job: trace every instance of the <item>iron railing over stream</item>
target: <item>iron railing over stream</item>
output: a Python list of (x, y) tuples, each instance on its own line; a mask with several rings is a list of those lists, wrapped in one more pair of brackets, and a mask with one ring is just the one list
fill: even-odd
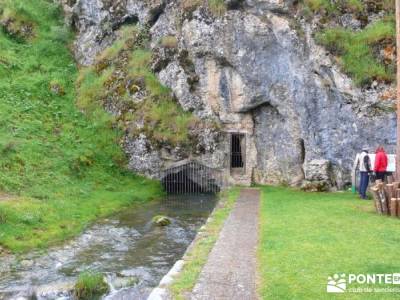
[(223, 187), (223, 171), (218, 169), (210, 168), (195, 160), (184, 160), (162, 171), (160, 176), (163, 187), (168, 194), (190, 194), (213, 193), (219, 192)]

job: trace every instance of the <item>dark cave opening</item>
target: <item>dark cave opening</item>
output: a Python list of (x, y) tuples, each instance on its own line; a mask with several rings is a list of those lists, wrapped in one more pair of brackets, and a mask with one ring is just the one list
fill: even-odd
[(205, 175), (192, 169), (182, 169), (177, 172), (172, 172), (163, 177), (161, 181), (163, 187), (167, 194), (190, 194), (213, 193), (217, 193), (220, 191), (220, 187), (214, 178), (205, 176)]
[(235, 169), (244, 168), (244, 151), (243, 153), (244, 147), (243, 143), (244, 141), (244, 134), (240, 134), (235, 133), (231, 134), (231, 163), (230, 165), (232, 169)]

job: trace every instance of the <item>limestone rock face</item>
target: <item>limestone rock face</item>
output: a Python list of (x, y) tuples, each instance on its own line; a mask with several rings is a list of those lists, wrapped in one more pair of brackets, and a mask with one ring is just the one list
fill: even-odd
[(112, 43), (115, 37), (114, 33), (118, 28), (124, 24), (134, 23), (139, 22), (143, 24), (149, 24), (157, 18), (164, 4), (162, 0), (143, 1), (133, 0), (78, 0), (71, 3), (65, 0), (61, 0), (65, 2), (63, 6), (72, 23), (78, 32), (77, 38), (74, 44), (76, 57), (77, 61), (83, 65), (90, 65), (94, 60), (97, 54)]
[[(396, 121), (391, 102), (379, 100), (380, 90), (361, 90), (355, 87), (350, 79), (341, 73), (324, 49), (314, 44), (310, 27), (303, 23), (304, 35), (299, 35), (291, 26), (289, 8), (293, 1), (274, 0), (264, 1), (228, 1), (228, 6), (233, 8), (220, 17), (213, 16), (207, 9), (200, 7), (189, 13), (184, 11), (180, 0), (167, 3), (135, 0), (114, 1), (108, 7), (105, 0), (78, 0), (73, 9), (73, 18), (78, 31), (75, 51), (78, 61), (84, 64), (91, 64), (95, 54), (113, 39), (113, 31), (127, 20), (136, 18), (139, 23), (150, 26), (151, 44), (154, 55), (153, 68), (162, 83), (171, 88), (182, 107), (202, 118), (216, 119), (225, 135), (216, 142), (213, 138), (209, 148), (195, 156), (209, 166), (226, 170), (226, 177), (229, 182), (249, 184), (252, 180), (258, 183), (285, 183), (298, 186), (304, 181), (314, 181), (341, 188), (350, 182), (352, 161), (362, 145), (366, 144), (372, 147), (383, 144), (389, 153), (394, 151)], [(143, 146), (143, 142), (129, 142), (127, 153), (131, 156), (130, 167), (147, 175), (163, 165), (163, 159), (160, 153)], [(244, 137), (241, 146), (244, 163), (242, 170), (231, 170), (230, 161), (231, 133), (241, 133)], [(173, 50), (159, 44), (163, 36), (176, 36), (177, 45)], [(204, 137), (205, 142), (211, 136), (205, 132)]]

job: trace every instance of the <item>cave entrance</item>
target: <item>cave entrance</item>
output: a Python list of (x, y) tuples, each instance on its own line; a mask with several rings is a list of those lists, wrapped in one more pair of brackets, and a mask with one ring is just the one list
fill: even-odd
[(245, 166), (245, 136), (244, 134), (236, 133), (232, 133), (231, 136), (231, 146), (230, 165), (231, 169), (237, 170), (243, 170)]
[(172, 165), (168, 168), (162, 171), (161, 176), (161, 182), (165, 191), (169, 194), (189, 194), (216, 193), (220, 191), (223, 186), (223, 179), (221, 170), (208, 167), (194, 160), (183, 160)]

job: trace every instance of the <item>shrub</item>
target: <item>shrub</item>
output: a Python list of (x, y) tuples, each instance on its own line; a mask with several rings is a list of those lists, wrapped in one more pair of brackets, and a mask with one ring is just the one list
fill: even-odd
[(359, 0), (346, 0), (343, 5), (345, 9), (346, 9), (352, 12), (360, 12), (364, 10), (364, 6), (362, 2)]
[(205, 5), (209, 8), (210, 12), (215, 16), (220, 17), (225, 14), (226, 10), (227, 12), (227, 7), (224, 0), (209, 0), (205, 1), (201, 0), (183, 0), (181, 3), (181, 7), (183, 11), (190, 14), (194, 11), (200, 6)]
[(108, 292), (109, 288), (107, 284), (104, 280), (103, 275), (99, 273), (89, 272), (84, 272), (79, 275), (77, 282), (76, 281), (74, 288), (74, 294), (77, 299), (87, 300), (90, 299), (98, 299), (102, 295)]
[(335, 6), (333, 6), (330, 0), (305, 0), (304, 2), (307, 7), (313, 12), (328, 13), (332, 13), (334, 10), (335, 12)]
[(0, 24), (5, 32), (10, 36), (18, 40), (29, 40), (35, 36), (35, 25), (29, 12), (21, 3), (14, 3), (11, 1), (5, 1), (4, 9), (0, 11)]
[(221, 16), (226, 13), (227, 8), (224, 0), (208, 0), (208, 6), (211, 12), (216, 16)]
[(160, 43), (162, 47), (168, 48), (172, 49), (177, 48), (178, 44), (178, 42), (177, 37), (169, 35), (171, 36), (165, 36), (161, 38)]
[(354, 32), (341, 28), (335, 28), (327, 29), (316, 35), (316, 41), (325, 46), (334, 54), (339, 56), (341, 64), (345, 72), (352, 76), (357, 84), (361, 86), (370, 84), (374, 80), (389, 82), (394, 81), (394, 75), (393, 70), (378, 59), (375, 55), (374, 48), (383, 41), (394, 41), (395, 35), (395, 27), (392, 19), (388, 18), (383, 20), (375, 22), (361, 31)]

